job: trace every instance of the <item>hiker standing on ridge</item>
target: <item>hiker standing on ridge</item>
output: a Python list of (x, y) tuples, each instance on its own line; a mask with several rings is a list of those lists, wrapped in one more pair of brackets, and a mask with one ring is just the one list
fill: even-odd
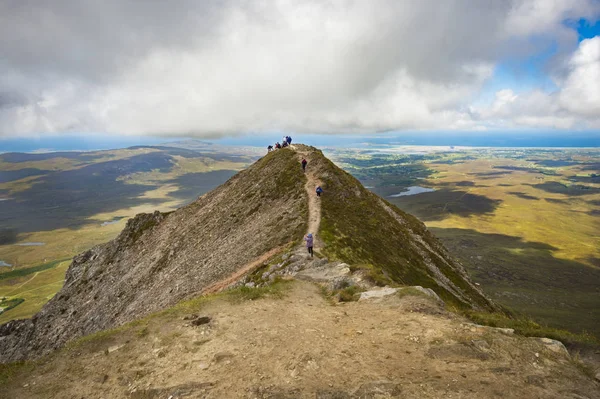
[(307, 234), (304, 239), (306, 241), (306, 245), (309, 255), (310, 253), (311, 259), (313, 256), (313, 237), (312, 233)]
[(286, 140), (289, 146), (290, 145), (291, 145), (292, 140), (291, 136), (286, 136)]
[(322, 192), (323, 194), (323, 189), (319, 186), (317, 186), (316, 191), (317, 196), (320, 197), (321, 195)]
[(307, 160), (303, 158), (301, 162), (303, 171), (304, 173), (306, 168), (307, 162)]

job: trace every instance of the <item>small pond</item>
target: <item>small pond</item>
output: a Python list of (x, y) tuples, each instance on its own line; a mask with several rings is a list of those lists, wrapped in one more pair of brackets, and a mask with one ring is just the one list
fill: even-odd
[(121, 220), (125, 218), (123, 217), (117, 217), (110, 221), (106, 221), (102, 223), (101, 222), (101, 226), (106, 226), (118, 223)]
[(0, 260), (0, 267), (11, 267), (12, 265), (7, 263), (4, 261)]
[(414, 195), (428, 192), (432, 192), (436, 190), (435, 189), (418, 186), (410, 186), (404, 191), (400, 193), (391, 195), (388, 197), (397, 197)]
[(42, 246), (46, 244), (43, 242), (25, 242), (23, 243), (19, 243), (15, 245), (22, 246)]

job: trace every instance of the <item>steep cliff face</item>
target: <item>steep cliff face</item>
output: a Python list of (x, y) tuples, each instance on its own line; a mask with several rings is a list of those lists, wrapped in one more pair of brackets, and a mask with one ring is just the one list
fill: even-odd
[(32, 319), (10, 322), (0, 327), (0, 362), (7, 362), (41, 355), (62, 345), (70, 339), (119, 325), (157, 310), (170, 306), (183, 299), (201, 293), (205, 288), (238, 271), (248, 264), (279, 247), (301, 238), (307, 227), (307, 199), (304, 187), (306, 179), (292, 150), (284, 150), (269, 154), (216, 189), (183, 208), (169, 214), (141, 214), (128, 221), (126, 227), (116, 240), (93, 248), (75, 258), (67, 273), (63, 289)]
[[(41, 355), (61, 346), (71, 339), (120, 325), (199, 294), (225, 280), (232, 282), (252, 265), (261, 263), (288, 243), (300, 241), (308, 226), (308, 195), (314, 195), (312, 184), (320, 183), (326, 191), (317, 203), (311, 202), (311, 226), (317, 226), (315, 217), (321, 221), (317, 239), (319, 250), (332, 260), (336, 259), (357, 267), (365, 267), (384, 275), (390, 283), (422, 286), (433, 289), (442, 299), (459, 307), (492, 310), (496, 307), (470, 281), (464, 270), (416, 218), (406, 214), (365, 189), (357, 180), (333, 164), (316, 148), (299, 145), (292, 149), (283, 149), (269, 154), (216, 189), (189, 205), (169, 214), (143, 214), (131, 219), (118, 238), (106, 244), (98, 246), (76, 257), (68, 271), (64, 287), (32, 320), (13, 321), (0, 327), (0, 362), (7, 362)], [(309, 161), (307, 176), (303, 174), (299, 161), (304, 155)]]

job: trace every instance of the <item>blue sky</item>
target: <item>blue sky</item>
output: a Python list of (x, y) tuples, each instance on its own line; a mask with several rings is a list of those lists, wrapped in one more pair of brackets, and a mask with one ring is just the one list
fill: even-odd
[[(555, 92), (558, 88), (549, 74), (548, 65), (558, 51), (558, 46), (556, 42), (549, 42), (543, 37), (535, 37), (530, 40), (536, 45), (538, 51), (525, 58), (513, 58), (498, 62), (495, 67), (493, 77), (484, 85), (479, 102), (491, 102), (496, 92), (503, 89), (512, 88), (516, 92), (525, 92), (538, 89), (548, 92)], [(583, 40), (600, 36), (600, 22), (582, 18), (577, 21), (563, 21), (564, 26), (577, 32), (579, 44)]]

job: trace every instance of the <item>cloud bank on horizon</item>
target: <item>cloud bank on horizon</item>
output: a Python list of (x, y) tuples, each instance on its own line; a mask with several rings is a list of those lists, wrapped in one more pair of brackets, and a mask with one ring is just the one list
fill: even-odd
[(600, 129), (600, 34), (581, 38), (577, 25), (594, 26), (600, 18), (600, 0), (462, 0), (286, 1), (194, 1), (162, 2), (61, 0), (49, 2), (30, 0), (4, 0), (0, 6), (0, 137), (93, 132), (214, 137), (244, 132), (281, 131), (324, 133), (362, 133), (391, 130), (473, 130), (539, 128), (550, 129)]

